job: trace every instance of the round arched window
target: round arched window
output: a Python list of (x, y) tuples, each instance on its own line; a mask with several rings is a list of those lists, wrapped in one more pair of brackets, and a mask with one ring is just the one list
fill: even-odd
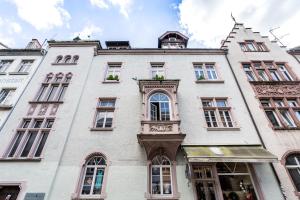
[(150, 110), (150, 116), (151, 120), (160, 121), (169, 121), (170, 119), (170, 100), (168, 96), (163, 93), (155, 93), (149, 98)]
[(152, 194), (157, 195), (171, 195), (172, 193), (172, 184), (171, 167), (171, 163), (169, 159), (165, 156), (160, 156), (160, 155), (154, 157), (151, 164), (151, 186)]
[(102, 190), (103, 186), (103, 182), (105, 171), (107, 165), (106, 160), (104, 156), (100, 154), (92, 157), (85, 163), (85, 171), (84, 176), (82, 181), (81, 194), (82, 195), (101, 195)]

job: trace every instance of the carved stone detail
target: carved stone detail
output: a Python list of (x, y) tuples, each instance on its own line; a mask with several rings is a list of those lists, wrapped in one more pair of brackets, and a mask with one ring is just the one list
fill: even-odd
[(28, 117), (29, 116), (33, 115), (34, 112), (37, 106), (38, 105), (31, 105), (27, 113)]
[(300, 94), (300, 85), (298, 84), (296, 85), (255, 85), (253, 86), (258, 97), (277, 97), (288, 96), (292, 97), (299, 96)]
[(50, 114), (51, 115), (55, 115), (58, 109), (59, 105), (60, 104), (53, 104)]
[(150, 127), (150, 132), (171, 132), (173, 130), (173, 126), (172, 125), (156, 124), (151, 124)]
[(43, 104), (45, 105), (42, 105), (39, 111), (38, 115), (45, 115), (45, 113), (46, 113), (48, 108), (48, 104)]

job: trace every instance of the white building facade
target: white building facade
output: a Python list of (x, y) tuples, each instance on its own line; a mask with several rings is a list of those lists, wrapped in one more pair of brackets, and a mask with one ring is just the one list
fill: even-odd
[(276, 42), (272, 42), (265, 36), (261, 36), (259, 32), (253, 32), (251, 28), (246, 28), (241, 24), (236, 23), (232, 30), (224, 42), (222, 48), (228, 50), (228, 58), (231, 64), (233, 71), (252, 114), (265, 147), (272, 153), (278, 157), (279, 163), (272, 163), (278, 175), (283, 192), (287, 199), (292, 200), (299, 199), (300, 193), (299, 155), (300, 139), (300, 118), (299, 103), (300, 87), (299, 83), (300, 67), (297, 57), (297, 49), (289, 51), (295, 58), (288, 53), (285, 47), (280, 47)]
[(0, 49), (0, 129), (1, 129), (21, 95), (43, 58), (43, 54), (41, 46), (37, 40), (33, 39), (24, 49), (11, 49), (7, 47)]
[(50, 41), (48, 52), (39, 68), (1, 132), (0, 147), (0, 171), (5, 173), (0, 173), (0, 199), (11, 195), (9, 200), (57, 200), (118, 199), (139, 200), (143, 199), (222, 200), (236, 199), (245, 200), (280, 200), (284, 199), (278, 182), (270, 164), (278, 159), (263, 147), (258, 132), (252, 119), (226, 57), (227, 51), (222, 49), (187, 49), (188, 38), (178, 32), (167, 32), (159, 38), (158, 49), (141, 49), (131, 48), (128, 41), (107, 41), (107, 48), (103, 49), (98, 41)]

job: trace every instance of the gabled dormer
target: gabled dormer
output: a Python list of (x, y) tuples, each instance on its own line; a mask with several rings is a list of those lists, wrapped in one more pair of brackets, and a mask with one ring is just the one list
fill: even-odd
[(187, 47), (188, 40), (189, 38), (177, 31), (168, 31), (158, 38), (158, 48), (167, 49), (183, 49)]

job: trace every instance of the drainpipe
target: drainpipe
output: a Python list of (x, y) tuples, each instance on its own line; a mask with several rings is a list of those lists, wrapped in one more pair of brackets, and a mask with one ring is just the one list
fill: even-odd
[(10, 111), (8, 115), (5, 119), (0, 128), (0, 134), (1, 132), (1, 131), (6, 123), (10, 117), (10, 116), (18, 103), (21, 98), (21, 97), (25, 91), (31, 81), (36, 73), (43, 62), (44, 58), (46, 57), (47, 51), (48, 50), (41, 49), (41, 53), (43, 57), (42, 58), (35, 70), (32, 74), (28, 81), (27, 82), (23, 90), (14, 104)]
[[(226, 50), (225, 55), (227, 62), (229, 65), (231, 71), (233, 75), (235, 81), (241, 94), (243, 100), (249, 114), (252, 122), (254, 126), (260, 141), (263, 147), (266, 149), (266, 147), (261, 135), (261, 134), (257, 126), (250, 109), (248, 105), (244, 94), (239, 84), (235, 73), (229, 60), (227, 54), (228, 56), (228, 50)], [(286, 199), (286, 198), (281, 188), (281, 183), (279, 178), (275, 170), (273, 163), (269, 163), (270, 167), (271, 167), (272, 171), (275, 176), (278, 185), (279, 185), (283, 198)]]
[[(67, 136), (64, 142), (62, 151), (60, 155), (56, 170), (55, 169), (55, 173), (49, 189), (49, 195), (46, 196), (46, 200), (50, 200), (51, 195), (53, 191), (54, 184), (56, 180), (59, 169), (62, 162), (63, 156), (65, 152), (67, 143), (68, 143), (71, 134), (71, 130), (75, 122), (75, 119), (78, 113), (78, 111), (79, 105), (83, 96), (84, 91), (86, 84), (88, 80), (89, 74), (90, 76), (92, 65), (93, 59), (93, 57), (91, 62), (90, 62), (88, 71), (84, 81), (82, 89), (81, 89), (79, 98), (75, 108), (76, 110), (73, 116), (70, 126), (69, 125)], [(94, 58), (94, 55), (93, 56)]]

